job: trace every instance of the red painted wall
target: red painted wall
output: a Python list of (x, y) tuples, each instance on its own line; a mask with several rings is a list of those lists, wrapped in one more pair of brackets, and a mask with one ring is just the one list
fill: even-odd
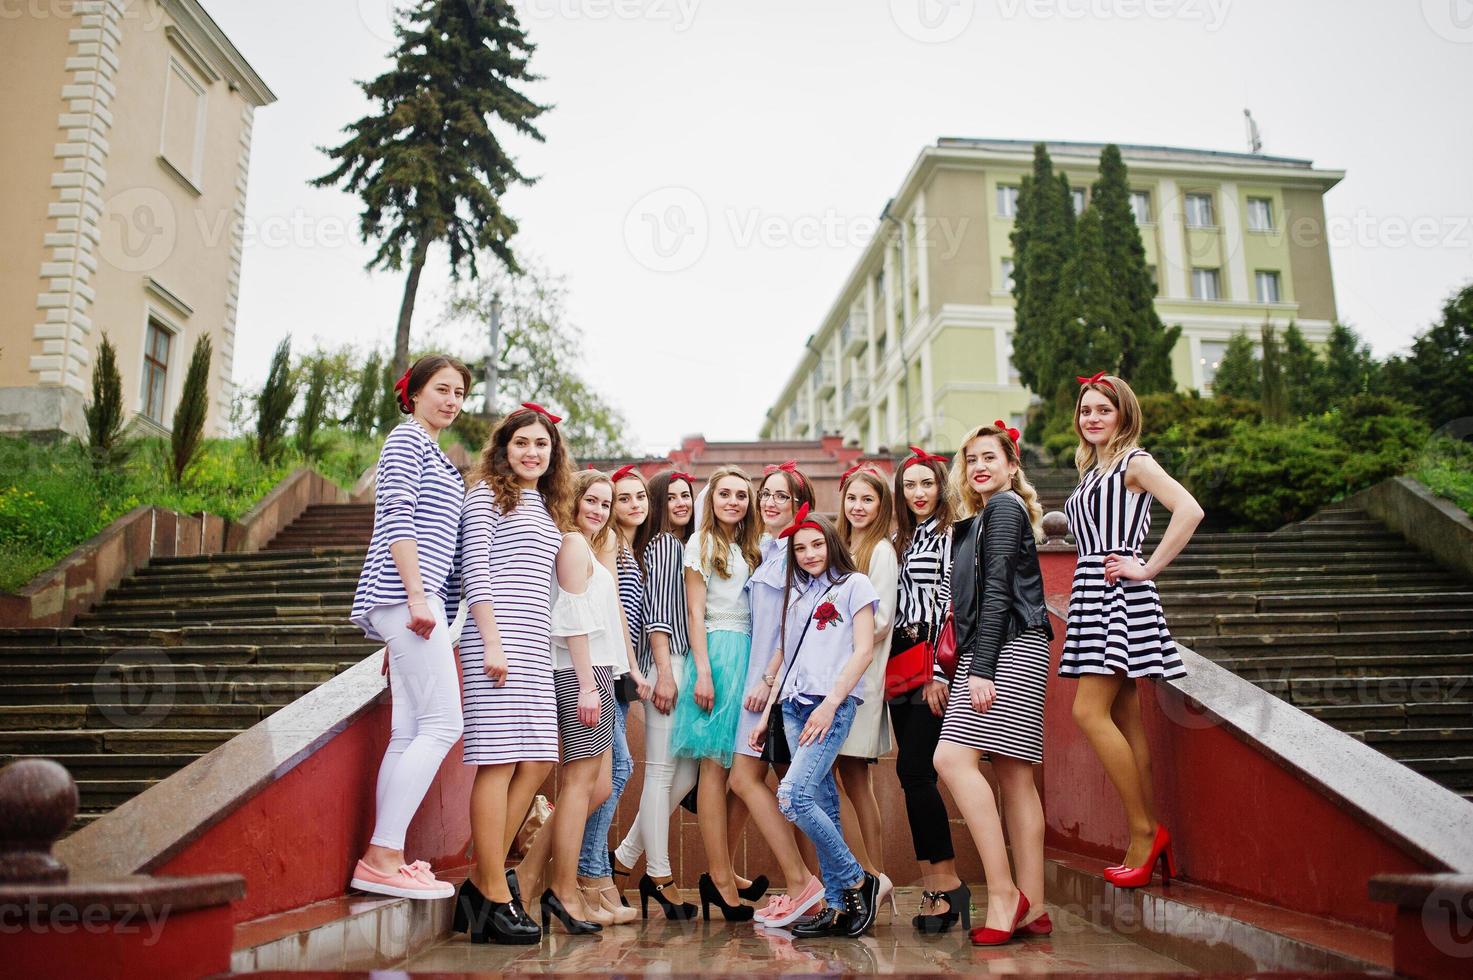
[[(1150, 742), (1158, 816), (1171, 832), (1179, 868), (1193, 882), (1272, 904), (1387, 931), (1392, 927), (1395, 909), (1369, 901), (1366, 884), (1373, 874), (1429, 870), (1250, 744), (1186, 705), (1183, 698), (1168, 686), (1142, 682), (1142, 706)], [(1054, 676), (1046, 701), (1044, 795), (1048, 845), (1117, 862), (1129, 840), (1120, 802), (1092, 750), (1073, 721), (1071, 709), (1076, 682)], [(1073, 554), (1042, 554), (1045, 589), (1057, 608), (1065, 608), (1075, 560)], [(1064, 622), (1054, 618), (1053, 663), (1056, 671), (1062, 646)]]
[(230, 909), (224, 906), (166, 914), (152, 925), (140, 918), (107, 923), (80, 923), (75, 917), (52, 919), (48, 928), (17, 930), (4, 939), (4, 975), (14, 977), (86, 977), (95, 980), (145, 980), (211, 976), (229, 971), (233, 929)]

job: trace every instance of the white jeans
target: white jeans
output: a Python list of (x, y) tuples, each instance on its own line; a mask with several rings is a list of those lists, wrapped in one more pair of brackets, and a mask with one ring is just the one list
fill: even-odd
[(428, 605), (437, 625), (427, 640), (409, 631), (408, 603), (379, 607), (369, 612), (369, 621), (388, 646), (390, 663), (389, 677), (392, 702), (391, 735), (378, 775), (376, 794), (376, 825), (370, 844), (401, 851), (409, 824), (434, 779), (445, 756), (463, 733), (459, 679), (443, 603), (437, 596), (429, 596)]
[[(669, 831), (671, 814), (696, 782), (699, 766), (697, 759), (671, 757), (674, 711), (664, 715), (646, 701), (642, 709), (645, 722), (645, 770), (639, 810), (628, 834), (615, 853), (621, 866), (632, 867), (643, 853), (646, 857), (647, 873), (656, 878), (668, 876), (672, 874), (669, 852)], [(688, 656), (676, 655), (671, 657), (672, 674), (678, 691), (685, 689), (689, 669)]]

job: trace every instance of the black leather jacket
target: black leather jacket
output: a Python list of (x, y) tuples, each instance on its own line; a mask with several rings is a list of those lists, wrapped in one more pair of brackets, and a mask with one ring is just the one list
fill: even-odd
[(1031, 627), (1041, 626), (1052, 640), (1035, 538), (1022, 500), (1010, 490), (994, 494), (982, 512), (953, 525), (951, 580), (953, 617), (959, 659), (971, 650), (970, 675), (993, 679), (1001, 647)]

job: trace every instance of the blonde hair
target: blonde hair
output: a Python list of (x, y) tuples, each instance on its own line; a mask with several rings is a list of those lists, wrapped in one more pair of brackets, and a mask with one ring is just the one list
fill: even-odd
[[(707, 479), (708, 497), (701, 516), (700, 531), (703, 536), (701, 559), (702, 566), (724, 579), (731, 578), (731, 570), (727, 565), (730, 547), (734, 543), (738, 546), (750, 572), (761, 562), (759, 545), (761, 533), (752, 481), (738, 466), (721, 466)], [(732, 531), (716, 518), (715, 495), (719, 482), (726, 477), (736, 477), (747, 483), (749, 494), (748, 509), (740, 523)]]
[(949, 479), (959, 517), (969, 517), (980, 513), (985, 505), (980, 495), (971, 485), (966, 475), (966, 448), (980, 437), (992, 437), (996, 439), (1008, 463), (1015, 467), (1010, 483), (1010, 489), (1020, 497), (1024, 505), (1036, 541), (1042, 541), (1042, 508), (1036, 491), (1026, 477), (1018, 448), (1007, 431), (994, 425), (983, 425), (975, 428), (964, 437), (954, 458)]
[[(875, 548), (880, 542), (889, 540), (891, 535), (890, 525), (893, 518), (893, 501), (889, 484), (872, 470), (862, 469), (854, 472), (841, 483), (839, 497), (840, 502), (836, 528), (840, 538), (850, 550), (856, 566), (867, 571)], [(855, 481), (861, 479), (875, 490), (879, 500), (878, 510), (872, 523), (857, 534), (849, 521), (844, 504), (844, 497), (848, 487)]]
[[(1081, 475), (1103, 463), (1111, 464), (1123, 454), (1138, 447), (1142, 426), (1141, 410), (1138, 399), (1130, 387), (1122, 378), (1107, 376), (1098, 382), (1082, 384), (1076, 398), (1072, 423), (1079, 440), (1075, 455), (1076, 468)], [(1103, 453), (1087, 441), (1079, 422), (1079, 415), (1083, 397), (1087, 391), (1096, 391), (1110, 401), (1119, 414), (1119, 422)]]
[(611, 503), (609, 518), (595, 535), (589, 540), (595, 554), (601, 554), (608, 546), (615, 521), (612, 508), (613, 484), (611, 478), (606, 474), (597, 470), (585, 470), (577, 472), (573, 479), (571, 505), (568, 521), (569, 526), (565, 530), (582, 532), (582, 528), (578, 525), (577, 516), (581, 501), (591, 487), (600, 483), (606, 484), (610, 487)]

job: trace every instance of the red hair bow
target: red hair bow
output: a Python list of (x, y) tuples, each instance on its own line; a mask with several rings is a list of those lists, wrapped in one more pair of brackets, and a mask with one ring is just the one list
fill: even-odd
[(878, 474), (871, 465), (862, 461), (847, 469), (841, 476), (841, 485), (846, 482), (854, 474), (863, 470), (873, 473), (878, 476)]
[(797, 461), (794, 459), (789, 459), (780, 464), (769, 464), (764, 467), (764, 476), (769, 475), (780, 470), (797, 475)]
[(813, 520), (809, 520), (810, 506), (805, 502), (799, 509), (795, 517), (794, 523), (779, 534), (780, 539), (789, 538), (805, 528), (822, 531), (821, 526)]
[(913, 445), (909, 447), (912, 452), (912, 456), (906, 460), (905, 466), (909, 466), (912, 462), (935, 462), (943, 465), (949, 465), (950, 461), (948, 457), (930, 454), (921, 448)]
[(393, 389), (396, 393), (399, 405), (406, 411), (412, 411), (413, 407), (409, 395), (408, 391), (411, 369), (406, 369), (404, 373), (394, 384)]
[(1110, 381), (1105, 378), (1105, 372), (1101, 371), (1090, 377), (1076, 376), (1076, 379), (1080, 385), (1099, 384), (1109, 388), (1113, 391), (1116, 389)]
[(1000, 431), (1006, 433), (1016, 447), (1018, 445), (1021, 433), (1018, 429), (1008, 426), (1004, 421), (999, 419), (993, 423), (994, 427)]
[(612, 482), (616, 483), (623, 479), (636, 470), (636, 464), (627, 464), (614, 472), (611, 478)]
[(529, 402), (523, 402), (520, 407), (534, 412), (543, 416), (554, 425), (558, 424), (562, 421), (562, 417), (554, 415), (543, 407), (535, 403)]
[(680, 471), (676, 471), (671, 474), (670, 481), (683, 480), (693, 488), (696, 481), (695, 477), (687, 473)]

